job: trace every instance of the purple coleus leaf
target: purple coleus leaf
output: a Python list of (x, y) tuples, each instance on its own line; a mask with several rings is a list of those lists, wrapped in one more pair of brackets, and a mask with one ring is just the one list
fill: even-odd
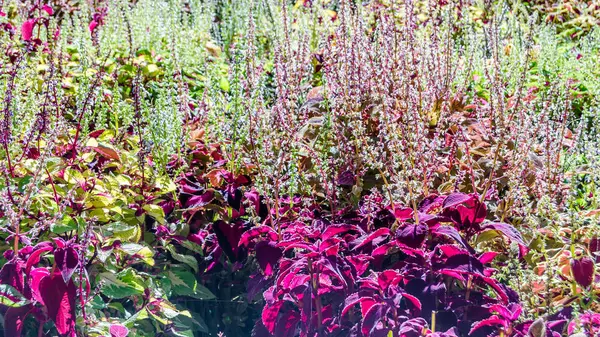
[(416, 225), (407, 223), (401, 228), (396, 232), (396, 237), (399, 242), (411, 248), (420, 248), (424, 242), (426, 237), (428, 233), (428, 226), (421, 224)]
[(278, 263), (279, 259), (282, 257), (283, 253), (282, 249), (276, 246), (276, 243), (272, 241), (260, 241), (255, 248), (256, 257), (258, 261), (260, 267), (263, 271), (265, 275), (272, 275), (274, 266)]
[(33, 304), (29, 304), (19, 307), (11, 307), (7, 309), (3, 316), (4, 320), (4, 336), (20, 336), (23, 328), (24, 321), (34, 308)]
[(423, 332), (426, 331), (427, 326), (427, 322), (422, 318), (413, 318), (402, 323), (399, 328), (399, 337), (418, 337), (423, 336)]
[(485, 218), (487, 214), (487, 208), (485, 203), (480, 202), (476, 194), (471, 194), (455, 193), (450, 195), (445, 199), (443, 204), (444, 214), (449, 217), (458, 224), (459, 224), (461, 229), (471, 232), (479, 230), (479, 225)]
[(442, 269), (447, 269), (455, 272), (464, 273), (483, 275), (484, 269), (483, 265), (477, 258), (467, 254), (457, 254), (448, 258), (442, 265)]
[(376, 325), (384, 316), (384, 305), (380, 303), (376, 303), (371, 305), (363, 316), (361, 332), (366, 336), (370, 336)]
[(282, 315), (280, 317), (277, 321), (274, 333), (274, 336), (279, 337), (292, 337), (296, 335), (296, 331), (298, 324), (300, 320), (300, 313), (291, 310), (286, 312)]
[(578, 284), (584, 288), (588, 287), (592, 284), (594, 279), (595, 269), (594, 261), (588, 256), (585, 256), (579, 259), (575, 259), (571, 260), (571, 269), (573, 277)]
[(55, 250), (54, 254), (56, 265), (58, 269), (61, 273), (63, 280), (67, 284), (78, 265), (79, 261), (77, 252), (73, 246), (68, 246), (64, 248), (59, 248)]
[(26, 275), (31, 269), (31, 268), (40, 262), (41, 256), (43, 254), (54, 250), (54, 248), (51, 243), (47, 242), (42, 242), (33, 247), (33, 251), (27, 260), (26, 266), (25, 269)]
[(375, 240), (379, 240), (390, 235), (390, 230), (387, 228), (380, 228), (374, 232), (357, 239), (351, 243), (356, 245), (353, 250), (357, 250), (362, 247), (374, 241)]
[(278, 301), (270, 305), (266, 305), (263, 309), (261, 317), (264, 326), (272, 335), (275, 331), (275, 327), (277, 323), (279, 314), (284, 302), (282, 301)]
[(500, 326), (504, 328), (508, 327), (510, 323), (510, 322), (503, 318), (494, 315), (490, 317), (474, 323), (472, 326), (471, 330), (469, 331), (469, 335), (471, 335), (476, 331), (482, 328), (487, 327), (495, 327)]
[(244, 232), (241, 237), (238, 243), (239, 246), (243, 246), (248, 247), (253, 240), (260, 238), (264, 236), (267, 240), (272, 241), (276, 241), (279, 237), (278, 235), (271, 226), (260, 226), (254, 227)]
[(5, 264), (0, 271), (0, 284), (6, 284), (11, 286), (20, 292), (22, 292), (24, 287), (23, 278), (24, 278), (23, 269), (23, 264), (20, 260), (15, 258), (11, 261)]
[(266, 218), (268, 214), (268, 207), (263, 201), (264, 198), (254, 189), (244, 193), (246, 200), (250, 202), (254, 209), (256, 214), (257, 215), (262, 219)]
[(46, 277), (50, 274), (47, 268), (37, 268), (32, 270), (28, 275), (28, 282), (27, 282), (24, 294), (27, 298), (33, 299), (42, 304), (44, 304), (43, 298), (40, 293), (40, 283), (42, 279)]
[(47, 310), (48, 317), (54, 321), (56, 328), (60, 335), (66, 335), (74, 331), (75, 327), (76, 315), (75, 311), (76, 287), (71, 279), (66, 285), (60, 274), (56, 273), (53, 275), (49, 275), (41, 279), (39, 286), (39, 291)]
[(462, 193), (458, 192), (460, 193), (453, 193), (447, 196), (444, 200), (442, 207), (445, 208), (451, 208), (465, 203), (468, 201), (472, 201), (474, 198), (474, 196), (469, 194)]
[(214, 198), (214, 194), (213, 190), (207, 190), (207, 191), (200, 195), (195, 195), (192, 197), (185, 203), (185, 207), (190, 208), (201, 208), (209, 204)]
[(229, 224), (221, 220), (219, 220), (212, 225), (213, 229), (217, 237), (219, 245), (231, 261), (236, 261), (240, 258), (239, 253), (239, 243), (243, 233), (245, 230), (243, 224), (239, 223)]
[(527, 246), (518, 230), (511, 225), (506, 223), (494, 222), (485, 225), (482, 229), (482, 233), (488, 230), (495, 230), (507, 237), (509, 240), (518, 244), (521, 256), (524, 256), (527, 252)]
[(438, 227), (432, 230), (432, 233), (437, 236), (444, 236), (452, 239), (458, 243), (459, 243), (471, 253), (472, 253), (476, 252), (474, 250), (460, 234), (454, 227), (446, 226), (438, 226)]
[(600, 238), (598, 237), (594, 237), (590, 240), (589, 245), (589, 250), (593, 257), (594, 256), (595, 263), (600, 263)]

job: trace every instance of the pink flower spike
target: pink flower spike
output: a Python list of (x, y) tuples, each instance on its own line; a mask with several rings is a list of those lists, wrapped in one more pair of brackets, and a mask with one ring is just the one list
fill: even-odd
[(54, 12), (53, 13), (53, 9), (52, 7), (48, 5), (44, 5), (43, 7), (42, 5), (42, 10), (44, 10), (47, 14), (51, 16)]
[(0, 15), (1, 17), (5, 17), (6, 15), (6, 13), (0, 10)]
[(29, 20), (28, 20), (23, 23), (21, 28), (22, 38), (24, 41), (28, 41), (32, 38), (33, 29), (35, 25), (35, 19), (31, 19)]

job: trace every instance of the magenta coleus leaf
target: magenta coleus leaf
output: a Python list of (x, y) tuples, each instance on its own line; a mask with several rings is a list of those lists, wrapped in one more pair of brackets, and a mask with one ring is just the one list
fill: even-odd
[(590, 240), (589, 245), (589, 249), (596, 263), (600, 263), (600, 238), (598, 237), (594, 237)]
[(242, 236), (245, 230), (244, 226), (240, 223), (229, 224), (221, 220), (219, 220), (213, 224), (213, 229), (217, 237), (219, 245), (223, 251), (228, 257), (232, 261), (237, 261), (238, 257), (239, 247), (239, 243)]
[(295, 311), (287, 311), (278, 319), (275, 330), (274, 336), (281, 337), (292, 337), (296, 335), (297, 326), (300, 320), (300, 314)]
[(205, 206), (209, 204), (214, 198), (214, 192), (211, 190), (207, 190), (207, 191), (200, 195), (195, 195), (188, 200), (185, 205), (185, 207), (190, 208), (200, 208)]
[(109, 334), (110, 332), (111, 337), (125, 337), (127, 336), (129, 332), (128, 328), (122, 325), (114, 324), (112, 324), (109, 329)]
[(59, 248), (55, 250), (54, 254), (56, 265), (58, 269), (61, 273), (63, 280), (67, 284), (78, 265), (79, 261), (77, 252), (73, 246), (68, 246), (64, 248)]
[(279, 301), (269, 305), (266, 305), (262, 312), (261, 316), (263, 324), (270, 333), (274, 333), (278, 318), (280, 309), (283, 305), (283, 301)]
[(54, 250), (54, 248), (51, 243), (47, 242), (42, 242), (33, 247), (33, 251), (27, 260), (25, 271), (28, 274), (31, 269), (31, 268), (40, 262), (41, 256), (43, 254)]
[(267, 242), (265, 241), (261, 241), (255, 246), (256, 257), (258, 261), (260, 267), (263, 271), (265, 275), (272, 275), (274, 266), (276, 265), (283, 254), (282, 249), (276, 246), (276, 243), (272, 241)]
[(593, 260), (589, 256), (585, 256), (579, 259), (573, 259), (571, 262), (571, 270), (574, 278), (577, 283), (581, 286), (585, 288), (589, 287), (593, 283), (595, 271), (595, 265)]
[(28, 275), (29, 279), (25, 290), (25, 295), (37, 301), (42, 304), (44, 304), (43, 298), (40, 293), (40, 284), (43, 278), (49, 276), (50, 272), (45, 268), (37, 268), (32, 270)]
[(75, 329), (76, 313), (75, 311), (76, 307), (76, 288), (72, 280), (66, 285), (61, 275), (56, 273), (53, 275), (49, 275), (41, 279), (39, 287), (39, 291), (47, 310), (48, 316), (55, 324), (57, 331), (62, 335), (66, 335), (70, 333)]
[(484, 231), (490, 229), (495, 230), (507, 237), (511, 241), (517, 243), (519, 247), (521, 255), (525, 255), (527, 252), (527, 246), (518, 230), (513, 227), (512, 225), (505, 223), (496, 222), (492, 222), (484, 226), (482, 230)]
[(421, 247), (425, 239), (428, 232), (428, 226), (421, 224), (417, 225), (411, 224), (406, 224), (396, 232), (396, 237), (399, 242), (404, 244), (409, 247), (413, 248), (417, 248)]
[(447, 269), (456, 272), (463, 273), (476, 274), (483, 275), (484, 267), (482, 263), (476, 258), (470, 255), (466, 254), (457, 254), (448, 258), (443, 265), (443, 269)]
[(8, 308), (4, 314), (4, 336), (20, 336), (23, 328), (24, 321), (34, 308), (33, 304), (29, 304), (19, 307), (12, 307)]
[(488, 327), (490, 326), (494, 327), (499, 326), (506, 327), (511, 322), (507, 320), (502, 318), (495, 315), (494, 315), (490, 317), (474, 323), (471, 329), (468, 334), (472, 334), (476, 331), (484, 327)]
[(19, 259), (15, 259), (5, 264), (0, 271), (0, 284), (6, 284), (11, 286), (20, 292), (22, 292), (24, 287), (23, 278), (24, 278), (23, 269), (23, 264)]
[(443, 203), (443, 208), (451, 208), (465, 203), (469, 201), (471, 201), (475, 198), (474, 196), (470, 194), (460, 193), (452, 193), (446, 197)]
[(23, 41), (27, 41), (31, 40), (36, 20), (34, 19), (29, 19), (24, 22), (21, 27), (21, 34)]
[(389, 236), (390, 232), (391, 231), (387, 228), (381, 228), (370, 234), (364, 236), (352, 242), (357, 245), (353, 248), (356, 250), (377, 239), (384, 237)]

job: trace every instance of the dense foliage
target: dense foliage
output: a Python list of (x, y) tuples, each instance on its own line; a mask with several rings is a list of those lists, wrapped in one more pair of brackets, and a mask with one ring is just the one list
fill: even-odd
[(600, 146), (600, 5), (594, 1), (412, 0), (401, 1), (301, 0), (292, 2), (268, 0), (88, 0), (0, 1), (0, 252), (0, 321), (5, 336), (212, 336), (305, 337), (596, 336), (600, 334)]

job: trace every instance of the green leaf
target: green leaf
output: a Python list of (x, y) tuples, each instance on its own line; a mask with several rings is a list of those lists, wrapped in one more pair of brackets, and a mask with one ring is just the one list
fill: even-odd
[(146, 319), (149, 317), (147, 309), (145, 307), (127, 319), (123, 324), (124, 325), (129, 328), (132, 328), (136, 322)]
[(222, 77), (219, 82), (219, 88), (225, 92), (229, 92), (230, 88), (230, 84), (227, 78), (223, 77)]
[(137, 295), (143, 294), (146, 287), (143, 278), (135, 273), (134, 269), (127, 269), (117, 274), (114, 274), (109, 272), (101, 273), (98, 277), (99, 281), (103, 282), (103, 286), (101, 292), (109, 298), (117, 299)]
[(149, 204), (143, 206), (143, 209), (152, 217), (158, 222), (161, 224), (165, 224), (166, 222), (164, 218), (165, 216), (164, 212), (161, 206), (157, 205)]
[(144, 262), (151, 266), (155, 264), (153, 257), (155, 252), (150, 248), (146, 246), (140, 244), (132, 243), (127, 243), (120, 246), (119, 249), (131, 256), (136, 255), (140, 257)]
[(73, 218), (68, 215), (66, 215), (58, 222), (53, 222), (50, 227), (51, 232), (57, 234), (62, 234), (70, 231), (77, 230), (77, 222)]
[(208, 289), (202, 285), (197, 282), (197, 280), (193, 274), (187, 271), (183, 270), (174, 270), (172, 271), (168, 271), (168, 276), (171, 282), (172, 286), (172, 291), (178, 295), (183, 296), (187, 296), (199, 299), (214, 299), (215, 295)]
[(18, 290), (11, 286), (6, 284), (0, 284), (0, 304), (10, 307), (21, 307), (25, 305), (31, 302), (25, 298)]
[(135, 225), (130, 225), (120, 222), (116, 222), (107, 226), (106, 229), (114, 234), (112, 236), (124, 242), (132, 240), (133, 241), (139, 241), (140, 233), (139, 226)]
[(189, 266), (197, 273), (199, 272), (198, 262), (197, 261), (195, 257), (190, 255), (184, 255), (176, 252), (175, 247), (171, 246), (166, 247), (171, 254), (174, 259), (180, 262), (184, 263)]
[(484, 242), (489, 241), (500, 235), (500, 234), (498, 231), (494, 230), (488, 230), (479, 234), (476, 239), (476, 244), (478, 244)]

